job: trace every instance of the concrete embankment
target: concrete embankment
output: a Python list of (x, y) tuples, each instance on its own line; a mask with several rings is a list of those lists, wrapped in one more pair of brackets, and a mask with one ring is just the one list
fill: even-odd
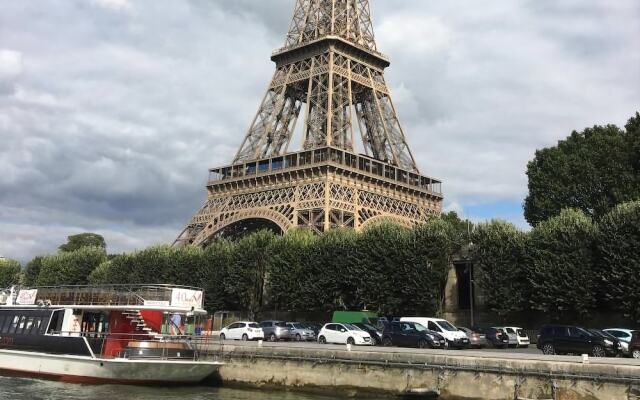
[(359, 348), (349, 351), (343, 346), (303, 346), (239, 344), (210, 345), (210, 355), (226, 362), (219, 372), (222, 384), (236, 384), (256, 386), (279, 386), (303, 389), (325, 389), (335, 392), (381, 392), (405, 396), (414, 395), (419, 398), (505, 400), (640, 400), (640, 364), (629, 359), (609, 360), (591, 358), (585, 365), (579, 357), (505, 356), (498, 353), (463, 352), (384, 348)]

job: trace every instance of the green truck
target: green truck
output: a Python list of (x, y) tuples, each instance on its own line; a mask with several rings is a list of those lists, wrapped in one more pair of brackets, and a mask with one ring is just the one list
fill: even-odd
[(335, 323), (363, 323), (371, 325), (375, 328), (378, 324), (378, 316), (375, 312), (367, 311), (336, 311), (333, 313), (332, 322)]

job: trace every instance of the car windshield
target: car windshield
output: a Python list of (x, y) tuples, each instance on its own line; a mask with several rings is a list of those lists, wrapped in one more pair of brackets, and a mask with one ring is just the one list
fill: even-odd
[(344, 324), (343, 324), (347, 329), (352, 330), (358, 331), (362, 331), (362, 329), (352, 324), (348, 324), (346, 323)]
[(514, 334), (515, 333), (513, 329), (511, 328), (506, 328), (506, 332), (512, 334)]
[(436, 322), (445, 330), (450, 331), (457, 331), (457, 328), (450, 324), (448, 321), (444, 320), (440, 320)]
[(420, 332), (425, 331), (429, 330), (422, 325), (417, 323), (416, 323), (414, 325), (414, 329)]
[(249, 327), (252, 328), (257, 328), (260, 326), (256, 323), (250, 323), (246, 325)]
[(293, 323), (289, 325), (295, 329), (304, 329), (303, 325), (301, 325), (303, 324)]

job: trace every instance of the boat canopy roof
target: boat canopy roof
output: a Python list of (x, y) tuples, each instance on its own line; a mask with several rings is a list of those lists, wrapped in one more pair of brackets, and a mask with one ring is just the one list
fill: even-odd
[(25, 308), (25, 306), (38, 307), (65, 308), (105, 310), (114, 310), (121, 309), (158, 310), (170, 312), (203, 314), (207, 312), (203, 309), (204, 290), (196, 287), (159, 284), (142, 284), (140, 285), (87, 285), (65, 286), (14, 287), (0, 291), (0, 306)]

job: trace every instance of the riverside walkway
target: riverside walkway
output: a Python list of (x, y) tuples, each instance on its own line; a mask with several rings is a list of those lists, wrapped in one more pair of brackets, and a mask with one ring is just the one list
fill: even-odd
[(219, 377), (223, 383), (257, 386), (278, 386), (305, 389), (319, 389), (358, 392), (383, 392), (419, 398), (503, 400), (640, 400), (640, 361), (627, 358), (590, 358), (586, 364), (580, 356), (546, 356), (534, 351), (524, 353), (482, 350), (429, 350), (389, 347), (348, 347), (343, 345), (322, 345), (315, 343), (266, 343), (225, 341), (210, 343), (204, 351), (210, 357), (224, 360), (226, 364), (221, 368)]

